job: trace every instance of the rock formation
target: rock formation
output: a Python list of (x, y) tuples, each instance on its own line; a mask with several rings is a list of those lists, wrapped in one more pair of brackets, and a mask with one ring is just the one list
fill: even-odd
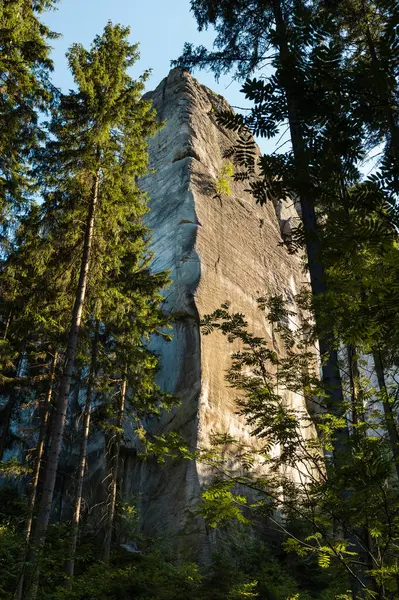
[[(200, 330), (199, 320), (228, 301), (233, 311), (244, 313), (252, 331), (266, 338), (276, 351), (282, 350), (264, 315), (258, 309), (256, 299), (266, 294), (279, 293), (292, 300), (306, 280), (299, 257), (291, 256), (279, 243), (291, 220), (298, 217), (295, 210), (282, 203), (259, 206), (245, 189), (248, 183), (231, 181), (231, 194), (216, 194), (216, 182), (226, 165), (225, 152), (236, 142), (236, 134), (225, 130), (216, 123), (213, 109), (229, 108), (225, 100), (200, 84), (184, 70), (174, 69), (149, 96), (164, 126), (149, 143), (150, 173), (142, 182), (151, 199), (147, 222), (153, 233), (154, 271), (170, 270), (173, 283), (165, 293), (165, 307), (176, 319), (171, 343), (154, 342), (155, 350), (161, 354), (162, 370), (159, 375), (161, 387), (181, 399), (181, 404), (162, 418), (146, 424), (154, 435), (177, 429), (191, 448), (207, 447), (213, 433), (228, 433), (250, 444), (254, 443), (243, 419), (237, 414), (236, 394), (225, 382), (225, 373), (230, 364), (231, 345), (218, 332), (205, 337)], [(160, 466), (153, 458), (144, 462), (136, 456), (140, 447), (131, 425), (126, 418), (122, 476), (123, 493), (127, 501), (138, 504), (141, 525), (145, 534), (166, 538), (176, 550), (188, 551), (196, 558), (209, 556), (209, 544), (213, 541), (206, 525), (195, 513), (203, 488), (211, 476), (204, 466), (193, 461), (170, 461)], [(70, 429), (65, 444), (55, 498), (58, 515), (70, 519), (73, 477), (79, 454), (78, 425), (72, 417), (81, 413), (79, 391), (75, 389), (70, 398)], [(98, 508), (90, 511), (90, 519), (101, 527), (101, 508), (106, 500), (106, 478), (107, 470), (104, 434), (98, 431), (90, 437), (87, 475), (84, 494), (86, 506)], [(7, 458), (18, 455), (22, 460), (27, 440), (22, 426), (16, 433), (19, 440), (8, 452)], [(288, 399), (292, 406), (302, 407), (303, 399), (291, 393)], [(27, 431), (31, 429), (32, 414), (29, 407), (23, 417)]]
[[(173, 341), (168, 344), (159, 344), (156, 349), (162, 356), (161, 386), (181, 398), (181, 405), (161, 421), (150, 424), (154, 433), (177, 428), (192, 447), (207, 445), (212, 434), (226, 432), (251, 442), (249, 432), (242, 418), (237, 415), (234, 392), (223, 380), (230, 361), (231, 346), (220, 334), (202, 335), (198, 320), (229, 300), (232, 310), (244, 313), (253, 331), (265, 337), (279, 351), (279, 342), (273, 336), (270, 326), (258, 308), (256, 300), (259, 296), (279, 292), (291, 299), (306, 280), (299, 258), (291, 256), (281, 244), (281, 231), (296, 213), (282, 204), (276, 207), (269, 203), (262, 207), (256, 205), (252, 196), (245, 191), (247, 182), (231, 182), (231, 195), (215, 196), (215, 183), (226, 162), (223, 154), (234, 143), (236, 135), (218, 126), (212, 110), (229, 107), (225, 100), (200, 84), (184, 70), (174, 69), (149, 96), (165, 127), (149, 142), (150, 166), (156, 172), (147, 176), (143, 183), (151, 198), (148, 224), (153, 231), (154, 270), (171, 270), (172, 285), (166, 292), (166, 307), (176, 318)], [(142, 521), (146, 532), (175, 538), (196, 540), (205, 552), (208, 538), (191, 534), (204, 532), (205, 525), (193, 516), (208, 475), (203, 466), (189, 461), (170, 463), (163, 467), (151, 462), (142, 463), (131, 454), (126, 456), (124, 467), (124, 491), (129, 496), (139, 495)], [(290, 403), (302, 406), (302, 400), (292, 395)]]

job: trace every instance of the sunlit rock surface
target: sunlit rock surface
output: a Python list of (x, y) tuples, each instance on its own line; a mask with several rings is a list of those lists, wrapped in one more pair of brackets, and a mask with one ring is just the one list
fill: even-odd
[[(247, 182), (232, 182), (230, 196), (215, 197), (215, 182), (227, 160), (222, 156), (236, 139), (234, 132), (227, 132), (216, 123), (212, 109), (229, 107), (225, 100), (200, 84), (185, 71), (174, 69), (149, 96), (165, 126), (150, 142), (150, 167), (156, 171), (145, 178), (144, 185), (151, 197), (148, 224), (153, 231), (154, 270), (171, 270), (172, 286), (165, 292), (167, 309), (177, 318), (173, 342), (155, 347), (162, 356), (161, 386), (181, 398), (181, 406), (151, 426), (154, 434), (177, 428), (192, 447), (206, 446), (213, 433), (226, 432), (252, 443), (249, 430), (237, 412), (235, 391), (228, 387), (223, 377), (230, 364), (231, 346), (219, 333), (203, 336), (198, 321), (228, 300), (232, 310), (244, 313), (253, 331), (264, 336), (278, 352), (279, 343), (256, 303), (258, 296), (279, 292), (292, 299), (306, 281), (299, 258), (290, 256), (281, 244), (281, 231), (286, 231), (296, 212), (287, 206), (258, 206), (245, 190)], [(175, 546), (207, 553), (212, 540), (203, 521), (193, 516), (202, 488), (209, 476), (207, 470), (196, 462), (185, 461), (159, 466), (152, 462), (141, 463), (132, 452), (127, 452), (124, 463), (124, 489), (126, 496), (139, 498), (141, 522), (146, 534), (166, 536)], [(290, 404), (302, 407), (302, 399), (291, 394)]]

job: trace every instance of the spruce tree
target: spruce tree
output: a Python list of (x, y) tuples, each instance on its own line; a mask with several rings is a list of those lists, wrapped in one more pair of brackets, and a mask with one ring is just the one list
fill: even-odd
[(159, 294), (159, 290), (166, 287), (167, 282), (165, 273), (151, 275), (148, 265), (150, 258), (149, 254), (146, 261), (139, 261), (127, 250), (125, 267), (113, 283), (113, 291), (118, 293), (116, 297), (109, 296), (110, 303), (103, 307), (104, 311), (103, 327), (104, 328), (103, 383), (108, 382), (109, 392), (117, 386), (116, 402), (111, 403), (111, 414), (108, 426), (109, 447), (108, 503), (104, 544), (102, 556), (105, 563), (109, 561), (117, 504), (117, 495), (121, 477), (120, 468), (120, 454), (126, 416), (139, 432), (143, 428), (142, 422), (150, 417), (160, 416), (162, 410), (168, 410), (175, 402), (174, 398), (162, 392), (156, 382), (155, 376), (159, 366), (159, 359), (149, 350), (150, 336), (158, 335), (169, 341), (168, 320), (162, 309), (163, 297)]
[(118, 234), (112, 254), (120, 263), (111, 276), (98, 283), (91, 314), (95, 321), (91, 337), (92, 345), (83, 421), (80, 454), (75, 493), (71, 553), (67, 566), (67, 574), (71, 577), (74, 571), (74, 559), (79, 525), (85, 463), (87, 459), (87, 445), (90, 423), (90, 410), (94, 396), (108, 414), (105, 430), (108, 468), (107, 485), (107, 507), (105, 520), (105, 533), (102, 555), (104, 562), (109, 562), (117, 509), (117, 502), (120, 477), (120, 451), (124, 436), (124, 425), (127, 417), (134, 428), (140, 429), (142, 419), (159, 414), (162, 409), (168, 409), (174, 399), (163, 393), (156, 383), (155, 376), (159, 366), (159, 361), (149, 348), (152, 335), (159, 335), (168, 341), (168, 318), (162, 309), (163, 297), (159, 292), (168, 286), (168, 273), (153, 273), (150, 268), (153, 256), (148, 249), (149, 233), (144, 224), (139, 230), (137, 221), (131, 220)]
[[(56, 281), (66, 277), (68, 285), (61, 304), (70, 323), (65, 336), (64, 362), (51, 429), (51, 443), (44, 471), (44, 483), (38, 513), (34, 547), (38, 553), (44, 543), (51, 512), (52, 502), (66, 419), (70, 389), (80, 332), (91, 316), (95, 298), (105, 304), (112, 298), (115, 303), (118, 299), (118, 291), (113, 292), (111, 283), (126, 269), (143, 262), (148, 234), (141, 220), (146, 210), (146, 197), (137, 184), (137, 178), (146, 172), (147, 158), (147, 137), (157, 130), (154, 113), (149, 102), (143, 101), (141, 97), (147, 73), (135, 82), (127, 73), (138, 57), (137, 46), (128, 42), (129, 29), (108, 23), (102, 36), (96, 37), (90, 51), (75, 44), (68, 53), (69, 64), (78, 90), (62, 97), (49, 126), (51, 138), (40, 154), (40, 167), (37, 171), (44, 193), (44, 201), (39, 210), (41, 215), (39, 237), (47, 258), (47, 269), (43, 270), (44, 279)], [(38, 571), (29, 596), (36, 597)], [(157, 288), (165, 282), (165, 276), (154, 276)], [(147, 295), (141, 302), (152, 304)], [(121, 301), (120, 310), (125, 311), (126, 307)], [(136, 293), (131, 290), (131, 299)], [(61, 291), (56, 282), (55, 289)]]
[(49, 42), (57, 37), (39, 18), (42, 13), (55, 7), (57, 0), (3, 0), (0, 4), (0, 131), (0, 228), (2, 248), (7, 248), (10, 242), (9, 235), (15, 226), (17, 220), (29, 204), (29, 197), (35, 183), (29, 172), (33, 152), (44, 139), (44, 133), (39, 123), (39, 113), (49, 109), (58, 95), (48, 76), (53, 68), (51, 59)]

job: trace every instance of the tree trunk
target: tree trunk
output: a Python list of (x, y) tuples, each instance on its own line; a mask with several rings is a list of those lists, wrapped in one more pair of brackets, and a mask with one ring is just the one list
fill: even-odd
[(110, 557), (113, 528), (114, 524), (118, 482), (119, 464), (120, 446), (122, 439), (122, 431), (124, 415), (127, 384), (126, 374), (124, 376), (121, 387), (120, 398), (120, 402), (118, 412), (117, 424), (116, 425), (117, 429), (115, 437), (115, 442), (112, 449), (113, 454), (111, 458), (111, 481), (109, 489), (109, 499), (107, 525), (104, 543), (103, 556), (103, 560), (107, 565)]
[(47, 431), (48, 417), (50, 409), (58, 355), (56, 351), (52, 356), (51, 364), (49, 374), (49, 385), (46, 397), (41, 408), (41, 421), (38, 444), (36, 452), (36, 457), (31, 485), (31, 492), (28, 501), (28, 517), (25, 535), (26, 542), (21, 572), (15, 594), (15, 600), (22, 600), (25, 568), (25, 563), (29, 547), (34, 515), (34, 511), (37, 494), (39, 478)]
[(10, 326), (13, 315), (12, 311), (10, 311), (6, 320), (3, 337), (4, 340), (8, 339), (7, 338), (9, 326)]
[(34, 507), (35, 505), (42, 457), (43, 455), (47, 429), (48, 418), (50, 410), (52, 397), (53, 387), (55, 379), (56, 366), (57, 362), (58, 354), (54, 353), (51, 363), (49, 378), (49, 385), (47, 394), (44, 402), (42, 408), (41, 426), (40, 429), (34, 472), (31, 484), (31, 492), (28, 505), (29, 509), (29, 515), (27, 524), (26, 537), (28, 543), (30, 537), (32, 528)]
[[(313, 188), (309, 175), (309, 169), (300, 117), (296, 97), (296, 91), (292, 83), (293, 79), (293, 72), (292, 55), (287, 42), (287, 31), (282, 10), (282, 0), (273, 0), (272, 4), (276, 28), (276, 36), (281, 67), (281, 83), (286, 95), (290, 133), (297, 177), (297, 184), (302, 215), (312, 294), (314, 298), (318, 298), (327, 291), (325, 271), (322, 262), (321, 245), (318, 233), (318, 227), (313, 194)], [(315, 316), (322, 366), (322, 372), (324, 388), (327, 396), (327, 410), (336, 417), (341, 418), (345, 416), (344, 402), (338, 358), (338, 354), (334, 347), (334, 337), (332, 332), (322, 324), (318, 308), (316, 305)], [(336, 430), (333, 442), (333, 455), (335, 468), (340, 469), (346, 465), (349, 436), (348, 427), (344, 426)], [(365, 585), (355, 573), (351, 578), (352, 592), (353, 598), (364, 597)], [(348, 493), (342, 492), (345, 499)]]
[[(95, 216), (97, 207), (100, 172), (99, 169), (95, 176), (86, 225), (79, 280), (74, 305), (63, 374), (61, 378), (57, 402), (55, 409), (51, 444), (45, 472), (45, 477), (35, 537), (35, 544), (38, 554), (45, 542), (46, 534), (50, 518), (57, 471), (61, 451), (67, 411), (70, 387), (73, 370), (83, 310), (85, 301), (94, 231)], [(37, 596), (37, 581), (32, 587), (29, 600), (35, 600)], [(39, 575), (37, 570), (36, 579)]]
[(348, 362), (351, 393), (352, 423), (354, 427), (354, 431), (356, 431), (356, 427), (359, 423), (359, 421), (364, 421), (365, 416), (364, 415), (363, 390), (361, 388), (359, 381), (360, 375), (357, 357), (356, 354), (356, 348), (351, 344), (347, 346), (347, 356)]
[(69, 551), (69, 559), (66, 564), (66, 571), (70, 581), (74, 574), (75, 560), (81, 510), (83, 484), (86, 466), (87, 456), (87, 451), (91, 414), (91, 407), (95, 392), (95, 380), (97, 365), (98, 341), (99, 325), (97, 320), (95, 327), (95, 332), (92, 347), (92, 353), (90, 371), (85, 404), (82, 437), (81, 442), (79, 462), (77, 472), (77, 478), (74, 505), (74, 510), (72, 520), (72, 529), (70, 546)]
[[(318, 228), (314, 202), (312, 198), (312, 185), (308, 174), (309, 170), (295, 93), (290, 82), (292, 78), (292, 68), (289, 49), (286, 38), (286, 28), (281, 9), (281, 0), (273, 0), (273, 7), (282, 73), (282, 83), (286, 93), (290, 133), (297, 175), (297, 179), (302, 216), (302, 220), (305, 234), (308, 263), (312, 293), (314, 297), (318, 297), (327, 291), (325, 272), (321, 260), (321, 245), (318, 236)], [(328, 398), (329, 409), (336, 416), (342, 417), (343, 403), (343, 398), (337, 351), (334, 348), (334, 340), (331, 332), (320, 326), (320, 316), (316, 310), (315, 319), (318, 326), (319, 345), (322, 362), (323, 381)], [(346, 446), (349, 431), (345, 428), (337, 432), (338, 436), (335, 449), (336, 459), (338, 460), (339, 451)]]
[(399, 435), (394, 412), (390, 402), (389, 395), (386, 384), (382, 358), (380, 351), (376, 350), (373, 353), (373, 358), (379, 387), (381, 395), (381, 399), (383, 406), (385, 421), (388, 433), (397, 476), (399, 481)]

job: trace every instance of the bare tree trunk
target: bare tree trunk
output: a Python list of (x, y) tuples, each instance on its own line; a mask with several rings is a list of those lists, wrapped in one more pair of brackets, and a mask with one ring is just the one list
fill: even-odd
[(4, 333), (3, 338), (5, 340), (7, 339), (8, 331), (10, 325), (12, 320), (13, 315), (12, 311), (10, 311), (7, 318), (5, 325)]
[(364, 421), (364, 415), (363, 392), (361, 388), (359, 380), (360, 376), (359, 368), (356, 353), (356, 348), (351, 344), (347, 346), (347, 354), (348, 362), (351, 393), (352, 421), (354, 427), (354, 431), (356, 431), (356, 427), (359, 423), (359, 421)]
[(56, 351), (52, 356), (51, 364), (49, 374), (49, 384), (47, 393), (41, 409), (41, 420), (38, 444), (36, 451), (36, 457), (31, 485), (31, 492), (28, 501), (28, 516), (25, 535), (26, 537), (25, 548), (22, 567), (16, 591), (14, 596), (16, 600), (22, 600), (25, 569), (25, 562), (29, 547), (34, 515), (34, 510), (36, 501), (41, 463), (44, 450), (46, 435), (47, 431), (48, 417), (50, 409), (58, 354)]
[(55, 380), (56, 366), (59, 353), (55, 352), (52, 357), (49, 378), (49, 385), (47, 394), (44, 402), (42, 408), (41, 424), (35, 464), (34, 472), (31, 484), (31, 494), (29, 498), (29, 516), (27, 524), (26, 537), (28, 543), (31, 534), (34, 508), (36, 500), (39, 477), (46, 436), (48, 420), (51, 404), (54, 382)]
[(104, 543), (103, 556), (102, 555), (103, 561), (107, 564), (110, 558), (112, 535), (114, 523), (117, 493), (119, 466), (120, 447), (123, 435), (122, 431), (124, 415), (127, 384), (126, 374), (124, 376), (121, 387), (117, 423), (116, 425), (117, 429), (115, 436), (115, 442), (112, 449), (111, 468), (111, 482), (109, 488), (109, 499), (107, 525)]
[[(45, 472), (45, 477), (35, 537), (35, 544), (38, 556), (44, 544), (50, 517), (58, 465), (61, 451), (67, 411), (70, 387), (83, 311), (85, 301), (94, 231), (95, 216), (97, 207), (100, 173), (99, 169), (95, 176), (86, 225), (79, 280), (74, 305), (63, 374), (61, 378), (57, 402), (55, 409), (51, 444)], [(39, 572), (37, 567), (35, 576), (36, 582), (32, 585), (29, 600), (35, 600), (37, 596), (37, 580)]]
[(379, 387), (381, 395), (381, 399), (383, 407), (386, 425), (388, 433), (397, 476), (399, 481), (399, 435), (394, 412), (390, 401), (389, 394), (387, 389), (381, 352), (376, 349), (373, 353), (373, 358)]
[(92, 353), (90, 371), (84, 410), (84, 417), (79, 462), (77, 472), (77, 478), (74, 505), (74, 510), (72, 520), (72, 531), (69, 552), (69, 559), (66, 564), (66, 571), (71, 583), (74, 574), (75, 560), (81, 510), (83, 484), (87, 459), (87, 450), (89, 434), (91, 414), (91, 407), (95, 393), (95, 380), (97, 367), (98, 339), (99, 325), (97, 320), (95, 326), (95, 330), (92, 348)]
[[(385, 418), (397, 475), (399, 481), (399, 434), (396, 423), (395, 416), (390, 401), (385, 379), (382, 357), (380, 351), (376, 349), (373, 352), (373, 358), (381, 396)], [(384, 95), (381, 86), (376, 86), (386, 116), (390, 138), (389, 141), (389, 152), (392, 158), (396, 160), (399, 144), (399, 131), (395, 120), (394, 113), (396, 101), (392, 94), (390, 98)], [(372, 69), (377, 81), (381, 75), (381, 63), (379, 58), (377, 52), (370, 28), (366, 24), (365, 31), (365, 36), (371, 60)], [(363, 17), (366, 13), (366, 5), (365, 0), (362, 1)]]

